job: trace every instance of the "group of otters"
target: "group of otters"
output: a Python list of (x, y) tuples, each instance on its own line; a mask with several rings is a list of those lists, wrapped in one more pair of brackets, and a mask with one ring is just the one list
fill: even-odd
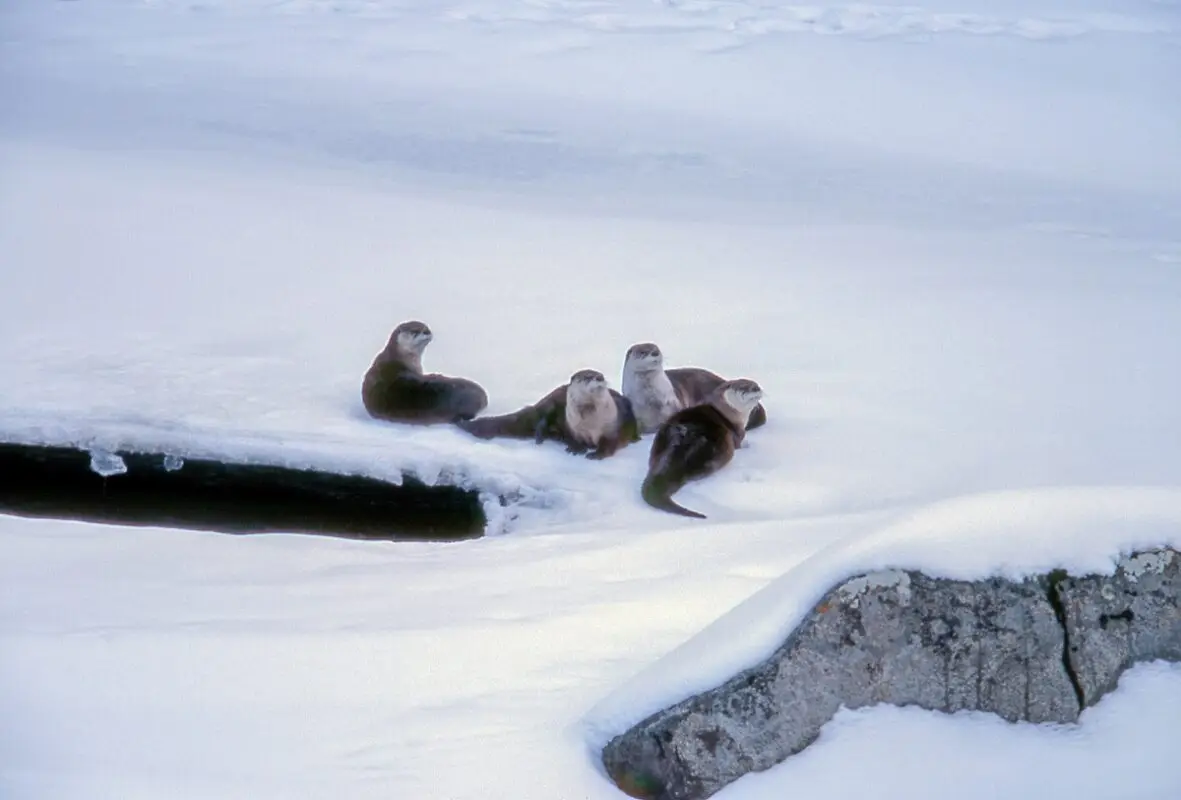
[(708, 370), (692, 367), (664, 369), (662, 351), (653, 343), (634, 344), (626, 353), (621, 393), (609, 388), (601, 371), (582, 369), (539, 401), (510, 414), (478, 417), (489, 403), (485, 389), (469, 379), (422, 373), (422, 353), (434, 336), (427, 325), (417, 320), (398, 324), (368, 370), (362, 384), (362, 401), (369, 414), (376, 419), (415, 424), (453, 424), (481, 439), (503, 437), (563, 442), (568, 452), (602, 460), (647, 433), (655, 432), (641, 495), (648, 504), (662, 511), (702, 519), (704, 515), (676, 504), (670, 497), (688, 482), (712, 475), (731, 461), (747, 430), (766, 423), (761, 386), (749, 379), (726, 380)]

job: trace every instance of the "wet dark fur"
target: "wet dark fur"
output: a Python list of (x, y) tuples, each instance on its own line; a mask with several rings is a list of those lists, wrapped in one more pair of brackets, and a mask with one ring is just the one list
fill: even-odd
[(729, 463), (744, 438), (745, 432), (710, 403), (686, 408), (672, 415), (656, 432), (650, 453), (648, 473), (643, 482), (641, 492), (644, 500), (654, 508), (687, 517), (706, 518), (704, 514), (682, 507), (670, 498), (688, 482), (701, 479), (713, 474)]
[(435, 374), (421, 374), (405, 364), (387, 349), (376, 357), (364, 378), (362, 386), (362, 401), (369, 414), (374, 418), (390, 421), (417, 424), (447, 423), (473, 418), (487, 406), (488, 400), (485, 390), (474, 381)]
[(617, 435), (603, 437), (593, 449), (585, 443), (575, 438), (567, 424), (566, 415), (568, 383), (553, 390), (536, 403), (511, 413), (456, 422), (459, 427), (480, 438), (533, 438), (538, 445), (549, 439), (565, 443), (568, 453), (587, 454), (587, 458), (598, 459), (609, 457), (626, 445), (640, 440), (639, 428), (630, 401), (614, 390), (608, 390), (615, 403), (619, 417)]
[[(726, 379), (706, 369), (694, 367), (667, 368), (665, 372), (684, 409), (708, 402), (712, 394)], [(760, 403), (751, 412), (746, 425), (747, 430), (759, 427), (766, 423), (767, 417), (765, 407)]]

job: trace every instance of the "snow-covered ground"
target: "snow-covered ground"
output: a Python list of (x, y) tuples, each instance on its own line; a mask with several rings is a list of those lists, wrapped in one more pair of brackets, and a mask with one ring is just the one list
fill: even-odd
[[(802, 586), (766, 625), (782, 624), (823, 578), (890, 555), (939, 570), (1014, 566), (1014, 524), (1038, 544), (1029, 565), (1109, 557), (1089, 536), (1098, 519), (1116, 526), (1181, 487), (1181, 5), (1163, 0), (810, 4), (593, 0), (561, 2), (9, 0), (0, 5), (0, 439), (133, 446), (391, 476), (405, 469), (522, 496), (485, 541), (448, 546), (365, 544), (289, 536), (249, 538), (0, 518), (0, 794), (6, 797), (210, 797), (617, 798), (596, 767), (588, 710), (662, 656), (793, 567)], [(654, 339), (671, 361), (760, 380), (770, 417), (726, 471), (678, 496), (711, 518), (705, 523), (659, 515), (638, 501), (647, 443), (598, 464), (527, 443), (478, 443), (451, 429), (408, 430), (367, 420), (359, 408), (358, 380), (393, 324), (424, 318), (436, 332), (425, 366), (481, 381), (496, 413), (533, 401), (581, 367), (600, 368), (616, 383), (627, 346)], [(1181, 780), (1160, 769), (1181, 726), (1181, 674), (1154, 664), (1137, 670), (1076, 729), (1064, 732), (882, 708), (842, 715), (800, 759), (724, 790), (722, 800), (798, 793), (994, 797), (1003, 772), (1006, 797), (1044, 796), (1070, 773), (1082, 797), (1181, 797)], [(974, 558), (907, 525), (917, 518), (972, 532)], [(1174, 537), (1174, 518), (1161, 511), (1152, 522)]]
[(983, 493), (934, 504), (863, 536), (847, 537), (815, 554), (718, 619), (688, 641), (604, 698), (587, 716), (591, 736), (600, 744), (658, 711), (717, 686), (768, 658), (833, 587), (856, 575), (866, 583), (897, 581), (897, 569), (917, 570), (955, 580), (975, 581), (997, 576), (1018, 580), (1063, 569), (1074, 575), (1113, 574), (1121, 554), (1137, 553), (1144, 569), (1161, 568), (1160, 556), (1142, 551), (1168, 546), (1181, 551), (1181, 489), (1061, 487), (1051, 489)]

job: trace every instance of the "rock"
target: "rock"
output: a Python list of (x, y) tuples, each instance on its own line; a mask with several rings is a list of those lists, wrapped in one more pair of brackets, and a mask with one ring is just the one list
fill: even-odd
[(1122, 672), (1137, 662), (1155, 659), (1181, 661), (1181, 554), (1169, 549), (1142, 552), (1121, 562), (1114, 576), (1065, 577), (1056, 585), (1066, 616), (1066, 636), (1071, 666), (1078, 679), (1084, 706), (1091, 706), (1115, 687)]
[(991, 711), (1010, 721), (1074, 722), (1081, 710), (1113, 687), (1123, 669), (1138, 660), (1157, 658), (1181, 659), (1181, 618), (1178, 614), (1181, 561), (1171, 550), (1127, 558), (1114, 576), (1073, 578), (1058, 573), (1017, 582), (997, 578), (974, 582), (932, 578), (913, 571), (886, 571), (856, 577), (831, 590), (768, 659), (717, 687), (655, 714), (608, 742), (601, 757), (609, 775), (630, 796), (655, 800), (694, 800), (708, 797), (747, 772), (764, 770), (807, 747), (842, 705), (852, 709), (886, 702), (948, 712), (967, 710)]

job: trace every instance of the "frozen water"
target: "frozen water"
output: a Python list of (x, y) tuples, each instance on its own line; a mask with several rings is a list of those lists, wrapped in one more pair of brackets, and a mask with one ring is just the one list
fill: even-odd
[(127, 472), (127, 467), (123, 459), (118, 455), (105, 450), (97, 449), (90, 451), (90, 470), (103, 477), (122, 474)]

